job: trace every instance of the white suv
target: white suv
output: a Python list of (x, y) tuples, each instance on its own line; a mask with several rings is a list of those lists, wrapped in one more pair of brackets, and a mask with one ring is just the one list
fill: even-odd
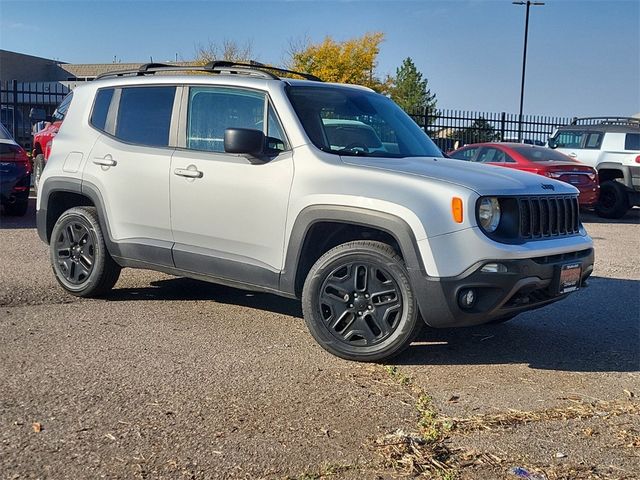
[(593, 271), (593, 243), (580, 223), (576, 189), (571, 185), (527, 173), (446, 159), (423, 131), (391, 100), (362, 87), (283, 78), (260, 66), (216, 62), (200, 68), (210, 75), (164, 75), (173, 68), (151, 65), (132, 72), (119, 72), (77, 88), (43, 175), (37, 203), (38, 235), (49, 244), (54, 274), (64, 289), (78, 296), (99, 296), (115, 286), (121, 267), (143, 268), (301, 299), (305, 320), (313, 337), (327, 350), (346, 359), (374, 361), (396, 354), (410, 343), (425, 322), (432, 327), (452, 327), (504, 321), (521, 312), (547, 305), (574, 292)]
[(624, 117), (592, 117), (588, 118), (576, 118), (571, 125), (559, 127), (548, 140), (548, 146), (555, 149), (597, 169), (601, 186), (600, 197), (596, 210), (599, 215), (606, 218), (621, 218), (633, 205), (640, 205), (640, 119)]

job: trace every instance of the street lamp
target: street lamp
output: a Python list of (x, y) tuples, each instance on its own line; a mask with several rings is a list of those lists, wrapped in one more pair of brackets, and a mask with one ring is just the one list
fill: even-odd
[(536, 1), (526, 0), (528, 1), (513, 1), (512, 4), (519, 5), (526, 5), (526, 14), (525, 25), (524, 42), (521, 85), (520, 102), (519, 114), (518, 133), (518, 141), (521, 142), (522, 140), (523, 107), (526, 63), (528, 36), (529, 14), (531, 5), (538, 6), (546, 5), (545, 3)]

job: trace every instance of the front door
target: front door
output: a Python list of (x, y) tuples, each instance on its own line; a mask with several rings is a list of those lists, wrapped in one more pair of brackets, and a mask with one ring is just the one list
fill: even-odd
[[(173, 254), (176, 267), (217, 277), (258, 285), (275, 287), (283, 262), (284, 234), (289, 195), (293, 177), (293, 154), (288, 148), (283, 130), (265, 92), (237, 88), (204, 86), (185, 89), (183, 105), (184, 112), (178, 142), (184, 146), (174, 152), (171, 164), (170, 186), (171, 198), (171, 225), (175, 242)], [(273, 145), (279, 145), (280, 153), (265, 164), (253, 164), (244, 156), (224, 152), (224, 130), (233, 127), (260, 130), (273, 139)]]

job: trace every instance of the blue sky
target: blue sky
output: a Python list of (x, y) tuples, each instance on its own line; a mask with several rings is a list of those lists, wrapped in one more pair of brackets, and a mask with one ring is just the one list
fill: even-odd
[[(75, 63), (109, 63), (115, 56), (123, 62), (161, 61), (193, 58), (197, 45), (232, 40), (242, 43), (251, 42), (256, 60), (278, 64), (284, 62), (290, 42), (306, 38), (319, 42), (327, 35), (342, 40), (376, 30), (386, 35), (379, 57), (378, 74), (393, 73), (404, 57), (410, 56), (429, 81), (432, 91), (437, 94), (439, 107), (469, 110), (518, 112), (525, 7), (511, 5), (511, 0), (388, 1), (157, 1), (14, 1), (0, 0), (0, 48)], [(555, 115), (630, 115), (640, 112), (640, 2), (636, 0), (546, 0), (546, 5), (531, 10), (525, 113)]]

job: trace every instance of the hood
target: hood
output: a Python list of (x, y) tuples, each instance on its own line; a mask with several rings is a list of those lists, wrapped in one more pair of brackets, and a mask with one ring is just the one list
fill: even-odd
[[(424, 157), (396, 158), (341, 156), (342, 160), (345, 164), (417, 176), (434, 181), (452, 183), (472, 190), (482, 196), (489, 195), (522, 195), (575, 194), (579, 193), (577, 189), (569, 184), (534, 174), (503, 167), (476, 163), (444, 158)], [(543, 184), (548, 187), (543, 188)]]

